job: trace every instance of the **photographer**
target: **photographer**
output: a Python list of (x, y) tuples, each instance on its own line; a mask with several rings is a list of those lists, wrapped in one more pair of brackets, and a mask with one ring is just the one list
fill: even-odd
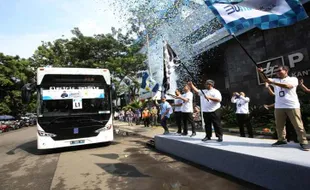
[(252, 126), (250, 122), (249, 111), (249, 104), (250, 98), (245, 96), (245, 93), (243, 92), (239, 92), (241, 93), (234, 92), (232, 98), (231, 97), (231, 102), (236, 104), (236, 117), (239, 128), (240, 134), (241, 137), (245, 137), (244, 125), (246, 125), (248, 133), (250, 138), (253, 138), (253, 130)]

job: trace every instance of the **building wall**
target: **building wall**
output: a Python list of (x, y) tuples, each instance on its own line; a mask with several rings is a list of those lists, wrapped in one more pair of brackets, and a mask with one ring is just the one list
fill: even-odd
[[(309, 59), (310, 51), (310, 18), (287, 27), (265, 30), (253, 29), (237, 37), (241, 43), (260, 67), (267, 68), (267, 77), (275, 77), (276, 69), (275, 65), (279, 65), (283, 64), (289, 66), (291, 70), (289, 75), (304, 79), (306, 86), (310, 86), (310, 63)], [(258, 78), (255, 65), (243, 50), (235, 39), (231, 39), (224, 43), (199, 55), (197, 60), (204, 63), (200, 67), (202, 71), (202, 75), (198, 76), (201, 80), (199, 86), (203, 89), (203, 81), (209, 78), (216, 81), (216, 86), (223, 94), (225, 103), (228, 103), (232, 93), (242, 91), (246, 93), (251, 99), (252, 104), (259, 104), (274, 103), (274, 98), (269, 95), (267, 90), (264, 85)], [(310, 12), (310, 3), (304, 5), (309, 16)], [(267, 63), (270, 63), (269, 68)]]
[[(310, 20), (309, 18), (292, 26), (262, 31), (257, 29), (254, 29), (238, 37), (238, 38), (249, 53), (258, 64), (264, 68), (266, 68), (269, 61), (265, 61), (277, 57), (279, 58), (271, 61), (270, 65), (281, 64), (283, 59), (283, 64), (289, 66), (291, 70), (290, 75), (305, 79), (306, 86), (310, 86), (310, 64), (309, 60), (310, 46)], [(225, 62), (227, 66), (229, 82), (229, 92), (240, 91), (244, 91), (253, 100), (251, 101), (257, 104), (263, 104), (267, 102), (274, 101), (268, 94), (264, 86), (259, 84), (255, 66), (236, 41), (233, 39), (223, 44), (225, 51)], [(307, 10), (309, 15), (310, 10)], [(272, 68), (269, 67), (270, 72)]]
[[(203, 82), (207, 79), (213, 79), (216, 83), (216, 87), (222, 92), (225, 102), (228, 102), (233, 91), (243, 91), (251, 98), (251, 102), (256, 104), (273, 103), (273, 98), (268, 95), (267, 91), (263, 86), (259, 84), (256, 71), (256, 67), (234, 39), (230, 39), (226, 30), (220, 29), (210, 35), (206, 33), (206, 37), (194, 44), (184, 42), (197, 30), (214, 19), (214, 15), (210, 11), (204, 4), (193, 4), (186, 8), (195, 10), (188, 16), (182, 17), (182, 11), (180, 11), (180, 15), (171, 21), (163, 24), (157, 30), (157, 35), (151, 39), (148, 56), (149, 60), (149, 66), (152, 71), (153, 76), (158, 82), (162, 82), (162, 41), (166, 40), (180, 57), (182, 61), (191, 61), (194, 56), (198, 61), (191, 65), (187, 65), (189, 69), (195, 68), (193, 73), (199, 87), (203, 89)], [(269, 59), (275, 59), (270, 61), (271, 65), (268, 69), (270, 72), (275, 64), (284, 64), (290, 66), (292, 70), (292, 74), (305, 79), (305, 84), (310, 87), (310, 71), (309, 54), (310, 49), (309, 45), (310, 37), (310, 19), (307, 19), (292, 26), (262, 31), (258, 29), (253, 29), (237, 37), (257, 63), (266, 68)], [(177, 87), (181, 89), (187, 80), (185, 71), (181, 69), (177, 77), (178, 83)], [(310, 4), (306, 1), (302, 1), (306, 10), (310, 15)], [(213, 43), (219, 45), (211, 49)], [(195, 70), (197, 65), (199, 65), (199, 71)], [(301, 55), (302, 59), (298, 61)]]

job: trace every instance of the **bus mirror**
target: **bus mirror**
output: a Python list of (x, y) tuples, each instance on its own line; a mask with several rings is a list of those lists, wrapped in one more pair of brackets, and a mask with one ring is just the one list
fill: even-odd
[(22, 88), (21, 91), (22, 102), (26, 104), (30, 103), (32, 94), (34, 90), (34, 85), (30, 83), (25, 84)]
[(111, 88), (112, 100), (116, 100), (117, 99), (116, 88), (115, 90), (115, 86), (112, 82)]

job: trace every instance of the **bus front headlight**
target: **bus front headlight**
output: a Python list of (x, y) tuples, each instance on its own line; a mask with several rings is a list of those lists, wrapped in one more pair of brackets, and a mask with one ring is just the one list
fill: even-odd
[(108, 124), (110, 125), (107, 125), (104, 127), (96, 130), (95, 133), (99, 133), (103, 131), (106, 131), (112, 129), (113, 125), (112, 127), (112, 124)]
[(47, 133), (43, 131), (38, 130), (38, 132), (39, 136), (46, 137), (55, 137), (58, 135), (51, 133)]

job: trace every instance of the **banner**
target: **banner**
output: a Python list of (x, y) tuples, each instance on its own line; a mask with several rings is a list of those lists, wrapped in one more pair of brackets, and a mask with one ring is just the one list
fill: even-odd
[(48, 90), (43, 90), (42, 95), (42, 100), (54, 100), (73, 99), (91, 99), (98, 98), (102, 99), (106, 97), (105, 96), (104, 89), (73, 89), (68, 88), (64, 90), (63, 90), (56, 88), (55, 89), (51, 88)]
[(299, 0), (234, 0), (205, 0), (205, 2), (211, 10), (220, 20), (225, 27), (230, 33), (230, 34), (234, 34), (247, 28), (257, 27), (263, 30), (291, 25), (299, 21), (307, 18), (308, 16)]

